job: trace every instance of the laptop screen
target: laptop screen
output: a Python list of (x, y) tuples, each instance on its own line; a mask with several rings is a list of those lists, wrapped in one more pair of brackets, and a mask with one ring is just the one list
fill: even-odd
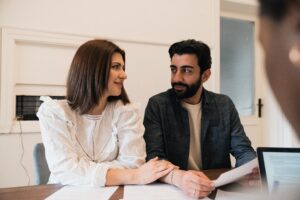
[(271, 192), (288, 190), (295, 187), (300, 185), (300, 148), (284, 148), (262, 147), (258, 147), (257, 150), (259, 165), (263, 188), (270, 192)]

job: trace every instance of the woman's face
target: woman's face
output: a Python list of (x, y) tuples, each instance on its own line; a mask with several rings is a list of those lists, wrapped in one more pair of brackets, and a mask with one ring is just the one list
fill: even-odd
[(121, 94), (121, 90), (123, 87), (124, 80), (128, 77), (127, 76), (125, 72), (125, 64), (121, 54), (119, 53), (114, 53), (112, 57), (111, 64), (110, 72), (108, 81), (107, 96), (118, 96)]

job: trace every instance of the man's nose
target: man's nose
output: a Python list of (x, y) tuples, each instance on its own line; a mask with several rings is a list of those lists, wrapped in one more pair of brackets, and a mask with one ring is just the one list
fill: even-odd
[(182, 80), (182, 76), (180, 72), (181, 71), (178, 71), (172, 74), (172, 82), (181, 82)]

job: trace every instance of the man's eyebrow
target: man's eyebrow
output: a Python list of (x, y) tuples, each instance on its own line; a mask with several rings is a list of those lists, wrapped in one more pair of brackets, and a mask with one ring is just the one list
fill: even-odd
[(182, 65), (184, 66), (180, 66), (180, 68), (189, 68), (193, 69), (194, 67), (190, 65)]
[[(182, 65), (184, 66), (180, 66), (179, 68), (194, 68), (194, 66), (188, 65)], [(170, 65), (170, 67), (178, 67), (176, 65)]]

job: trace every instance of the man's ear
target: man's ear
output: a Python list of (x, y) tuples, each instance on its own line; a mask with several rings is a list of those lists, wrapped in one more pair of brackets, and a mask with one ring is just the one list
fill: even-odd
[(202, 78), (202, 83), (206, 82), (209, 78), (211, 74), (211, 70), (209, 69), (207, 69), (207, 71), (206, 69), (202, 75), (201, 80)]
[(294, 29), (292, 29), (294, 37), (295, 38), (292, 45), (289, 50), (289, 59), (292, 64), (297, 68), (300, 69), (300, 13), (297, 5), (297, 8), (292, 8), (292, 12), (291, 10), (293, 16), (293, 20), (295, 20), (294, 24), (293, 22)]
[(297, 44), (295, 44), (290, 48), (289, 53), (289, 59), (294, 66), (300, 69), (300, 42)]

